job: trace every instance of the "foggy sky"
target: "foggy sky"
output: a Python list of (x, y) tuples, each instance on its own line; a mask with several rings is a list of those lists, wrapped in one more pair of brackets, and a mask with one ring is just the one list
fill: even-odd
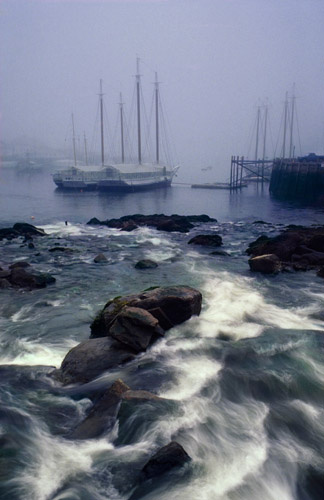
[[(154, 71), (158, 71), (164, 105), (172, 132), (172, 142), (177, 152), (175, 160), (181, 164), (181, 179), (206, 179), (200, 168), (213, 165), (213, 180), (222, 180), (227, 174), (231, 154), (253, 156), (254, 147), (251, 135), (258, 105), (268, 100), (273, 144), (277, 142), (285, 95), (295, 83), (300, 134), (301, 152), (297, 133), (294, 140), (297, 154), (312, 152), (324, 153), (324, 0), (59, 0), (2, 0), (0, 4), (0, 110), (1, 114), (0, 131), (2, 141), (15, 141), (22, 137), (57, 148), (63, 148), (70, 116), (73, 110), (78, 133), (92, 135), (96, 113), (99, 82), (103, 78), (106, 107), (114, 125), (121, 90), (129, 107), (133, 90), (137, 55), (142, 59), (143, 91), (149, 107), (153, 87)], [(273, 155), (273, 148), (269, 137), (267, 157)]]

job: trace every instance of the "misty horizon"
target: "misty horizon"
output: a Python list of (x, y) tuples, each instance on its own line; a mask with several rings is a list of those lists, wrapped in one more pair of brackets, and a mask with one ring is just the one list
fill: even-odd
[(176, 153), (173, 161), (181, 165), (181, 177), (201, 175), (201, 168), (213, 166), (211, 176), (221, 179), (227, 176), (231, 155), (243, 155), (253, 158), (255, 153), (255, 123), (258, 106), (269, 105), (269, 125), (266, 156), (280, 155), (283, 111), (286, 91), (291, 99), (294, 85), (295, 89), (297, 118), (293, 137), (295, 154), (324, 153), (324, 78), (321, 48), (324, 44), (322, 25), (324, 18), (324, 4), (319, 1), (304, 2), (292, 0), (267, 2), (263, 0), (202, 1), (136, 0), (91, 2), (87, 1), (4, 1), (1, 5), (1, 46), (0, 137), (3, 144), (15, 144), (24, 139), (31, 149), (40, 145), (70, 154), (71, 147), (68, 143), (71, 112), (75, 115), (76, 132), (80, 139), (85, 132), (90, 144), (96, 118), (99, 80), (103, 78), (105, 101), (110, 129), (114, 129), (118, 112), (119, 92), (123, 93), (126, 109), (131, 107), (137, 56), (141, 59), (142, 86), (146, 109), (150, 107), (155, 70), (161, 82), (161, 95), (170, 128), (169, 138)]

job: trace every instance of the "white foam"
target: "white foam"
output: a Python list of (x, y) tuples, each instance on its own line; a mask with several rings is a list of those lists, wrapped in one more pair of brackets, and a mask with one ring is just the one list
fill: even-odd
[(0, 364), (36, 366), (38, 365), (59, 367), (61, 363), (68, 351), (78, 343), (71, 340), (66, 340), (64, 344), (60, 345), (51, 345), (44, 343), (40, 343), (23, 338), (15, 340), (15, 352), (12, 352), (11, 356), (4, 356), (0, 357)]
[(110, 452), (114, 446), (105, 439), (81, 441), (70, 441), (59, 438), (54, 438), (42, 429), (35, 429), (34, 449), (29, 450), (31, 456), (28, 465), (19, 478), (19, 482), (24, 493), (24, 497), (28, 500), (46, 500), (69, 478), (73, 478), (79, 473), (91, 473), (93, 462), (97, 455), (104, 452)]

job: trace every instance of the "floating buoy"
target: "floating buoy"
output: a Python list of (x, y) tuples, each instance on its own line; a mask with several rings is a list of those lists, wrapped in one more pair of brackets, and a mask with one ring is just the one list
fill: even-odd
[(30, 216), (31, 219), (35, 219), (35, 217), (34, 216)]

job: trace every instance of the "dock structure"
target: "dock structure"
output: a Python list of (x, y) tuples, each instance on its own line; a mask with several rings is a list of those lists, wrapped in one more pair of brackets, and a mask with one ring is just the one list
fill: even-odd
[(242, 157), (236, 156), (231, 156), (230, 183), (231, 189), (237, 189), (243, 186), (248, 180), (252, 181), (264, 183), (265, 182), (269, 182), (270, 178), (271, 169), (273, 164), (273, 160), (246, 160), (243, 155)]
[(270, 193), (274, 196), (283, 199), (296, 199), (312, 201), (316, 202), (319, 199), (324, 198), (324, 156), (319, 156), (312, 153), (307, 156), (303, 157), (274, 160), (269, 189)]

